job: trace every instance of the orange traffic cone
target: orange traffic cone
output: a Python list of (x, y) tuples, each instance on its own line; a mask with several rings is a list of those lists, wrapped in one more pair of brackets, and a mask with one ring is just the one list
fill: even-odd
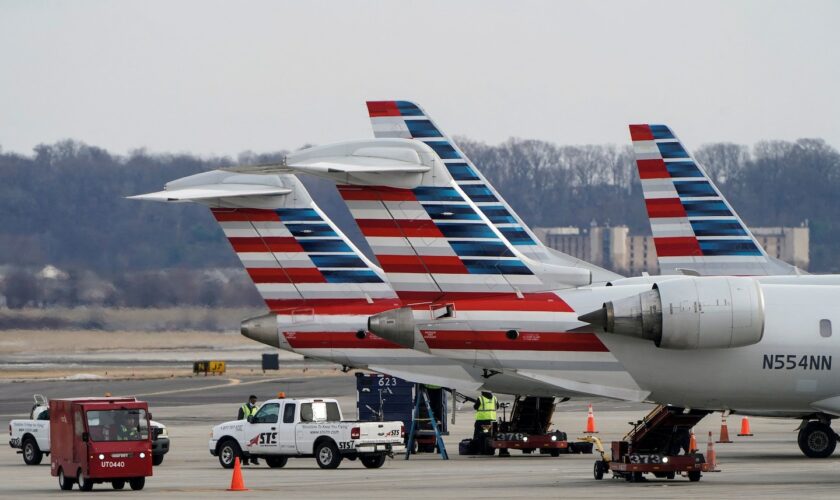
[(716, 458), (716, 454), (713, 445), (713, 440), (712, 433), (713, 432), (709, 431), (709, 437), (707, 446), (707, 450), (705, 460), (706, 458), (706, 463), (710, 464), (711, 470), (717, 470)]
[(245, 487), (244, 481), (242, 476), (240, 460), (238, 456), (235, 458), (234, 469), (231, 484), (227, 491), (248, 491), (248, 488)]
[(587, 421), (585, 433), (590, 434), (599, 433), (596, 429), (595, 424), (593, 409), (591, 404), (589, 404), (588, 411)]
[(690, 453), (695, 453), (698, 451), (698, 447), (695, 435), (692, 428), (690, 433), (689, 452)]
[(739, 433), (738, 432), (738, 436), (753, 436), (750, 429), (750, 424), (747, 416), (742, 417), (741, 425), (741, 429)]
[(722, 414), (721, 426), (720, 431), (720, 435), (719, 439), (716, 443), (732, 443), (729, 437), (728, 431), (728, 427), (725, 414)]

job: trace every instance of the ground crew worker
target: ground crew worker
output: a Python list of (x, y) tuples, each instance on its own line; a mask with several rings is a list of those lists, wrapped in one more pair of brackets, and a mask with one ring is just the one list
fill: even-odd
[(237, 420), (247, 420), (251, 416), (255, 415), (258, 411), (257, 402), (257, 397), (254, 395), (250, 395), (247, 402), (242, 405), (239, 410)]
[[(248, 401), (241, 406), (238, 412), (237, 420), (246, 420), (255, 415), (259, 408), (256, 403), (257, 403), (257, 399), (256, 395), (249, 395)], [(249, 460), (252, 465), (259, 465), (258, 459), (254, 457)]]
[(129, 413), (124, 422), (120, 424), (117, 434), (117, 440), (139, 440), (140, 436), (138, 426), (136, 415), (132, 413)]
[(496, 410), (499, 406), (498, 399), (489, 391), (483, 391), (474, 404), (475, 414), (474, 440), (480, 440), (483, 448), (483, 439), (485, 436), (482, 429), (483, 426), (490, 425), (492, 434), (492, 425), (496, 422), (497, 416)]

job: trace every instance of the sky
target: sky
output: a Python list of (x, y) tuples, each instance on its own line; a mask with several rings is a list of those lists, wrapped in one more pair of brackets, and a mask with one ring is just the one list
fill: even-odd
[(719, 140), (753, 145), (758, 140), (821, 137), (840, 149), (840, 96), (840, 28), (840, 2), (834, 1), (514, 1), (306, 1), (292, 2), (150, 1), (78, 1), (0, 0), (0, 149), (28, 154), (36, 144), (73, 138), (123, 154), (140, 147), (156, 152), (188, 152), (204, 156), (273, 151), (304, 145), (371, 137), (364, 101), (407, 98), (421, 104), (446, 132), (496, 144), (511, 137), (540, 139), (562, 144), (629, 144), (628, 123), (668, 123), (689, 147)]

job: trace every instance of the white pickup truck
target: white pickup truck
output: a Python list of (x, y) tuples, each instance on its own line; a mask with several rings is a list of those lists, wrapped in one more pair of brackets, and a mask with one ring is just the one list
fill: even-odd
[[(41, 463), (44, 455), (50, 455), (50, 431), (49, 406), (46, 397), (37, 393), (34, 397), (35, 403), (31, 410), (29, 419), (17, 419), (9, 422), (9, 443), (11, 448), (18, 449), (27, 465), (37, 465)], [(151, 421), (153, 436), (152, 461), (154, 465), (161, 465), (165, 454), (169, 451), (170, 443), (166, 427), (158, 422)]]
[(357, 457), (366, 468), (379, 468), (384, 464), (386, 456), (405, 451), (404, 439), (405, 431), (402, 421), (380, 422), (363, 422), (343, 421), (339, 405), (335, 399), (273, 399), (265, 402), (254, 416), (247, 420), (230, 421), (214, 427), (208, 449), (213, 456), (217, 456), (222, 467), (231, 469), (237, 456), (243, 458), (264, 458), (269, 467), (278, 468), (285, 465), (289, 457), (314, 457), (320, 467), (326, 469), (336, 469), (345, 457), (354, 461)]

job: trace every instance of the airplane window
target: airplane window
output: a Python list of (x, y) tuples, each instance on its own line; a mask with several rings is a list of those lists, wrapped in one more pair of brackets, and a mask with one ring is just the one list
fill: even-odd
[(820, 335), (825, 338), (831, 337), (832, 333), (831, 321), (827, 319), (822, 319), (819, 323)]

